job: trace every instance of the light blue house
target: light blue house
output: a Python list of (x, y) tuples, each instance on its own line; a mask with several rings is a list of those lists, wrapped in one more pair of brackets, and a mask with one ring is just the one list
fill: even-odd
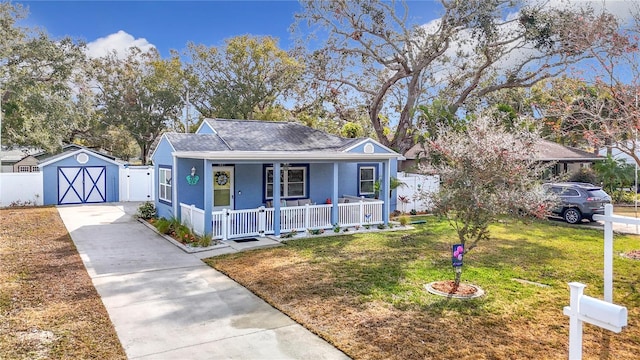
[[(357, 226), (387, 223), (391, 209), (395, 209), (396, 196), (390, 192), (390, 177), (396, 176), (397, 162), (401, 155), (369, 138), (346, 139), (295, 123), (246, 120), (205, 119), (195, 134), (165, 133), (152, 153), (155, 175), (156, 206), (160, 217), (176, 217), (193, 228), (196, 233), (212, 234), (215, 238), (224, 239), (299, 231), (331, 227), (335, 224), (342, 226)], [(379, 184), (379, 195), (375, 192)]]

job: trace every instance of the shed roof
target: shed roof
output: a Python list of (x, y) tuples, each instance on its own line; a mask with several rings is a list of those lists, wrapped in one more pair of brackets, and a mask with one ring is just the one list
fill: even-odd
[(49, 165), (58, 161), (69, 157), (74, 156), (80, 153), (84, 153), (90, 156), (98, 158), (106, 162), (111, 163), (119, 166), (124, 165), (116, 161), (97, 152), (85, 148), (74, 150), (69, 150), (53, 156), (47, 158), (41, 161), (37, 166), (42, 167)]

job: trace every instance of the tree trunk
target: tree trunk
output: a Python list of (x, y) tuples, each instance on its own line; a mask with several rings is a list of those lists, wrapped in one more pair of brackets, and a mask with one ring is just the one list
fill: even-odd
[(462, 269), (461, 267), (456, 267), (455, 270), (455, 276), (453, 292), (456, 293), (460, 284), (461, 279)]

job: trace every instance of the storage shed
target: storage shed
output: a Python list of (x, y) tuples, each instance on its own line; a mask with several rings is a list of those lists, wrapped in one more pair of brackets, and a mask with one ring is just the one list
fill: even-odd
[(119, 178), (120, 164), (107, 156), (87, 149), (79, 149), (65, 152), (55, 155), (42, 161), (39, 166), (43, 176), (43, 204), (48, 205), (56, 205), (113, 202), (119, 201)]

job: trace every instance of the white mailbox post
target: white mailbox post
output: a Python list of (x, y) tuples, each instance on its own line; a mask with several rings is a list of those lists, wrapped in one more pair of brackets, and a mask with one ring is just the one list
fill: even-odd
[(571, 291), (570, 296), (570, 306), (564, 307), (563, 313), (570, 317), (569, 340), (569, 360), (578, 360), (582, 359), (582, 323), (586, 322), (609, 330), (618, 333), (627, 325), (627, 308), (605, 301), (584, 295), (583, 292), (586, 285), (577, 282), (568, 283)]
[(640, 225), (640, 219), (621, 216), (617, 216), (613, 214), (613, 205), (609, 204), (605, 204), (605, 215), (593, 215), (594, 220), (600, 220), (604, 221), (604, 299), (608, 302), (613, 302), (613, 222), (631, 225)]

